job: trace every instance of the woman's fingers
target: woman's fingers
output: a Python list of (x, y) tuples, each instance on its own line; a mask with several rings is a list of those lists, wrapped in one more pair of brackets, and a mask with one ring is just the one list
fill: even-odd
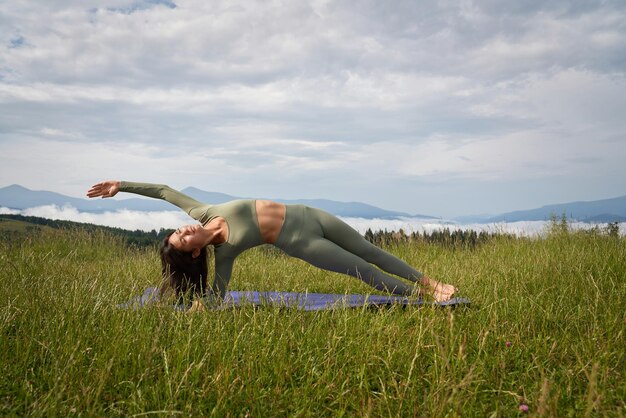
[(87, 191), (87, 196), (90, 198), (102, 196), (103, 198), (107, 197), (111, 197), (115, 194), (112, 194), (113, 182), (101, 182), (94, 185)]
[(99, 190), (95, 187), (97, 186), (93, 186), (87, 191), (87, 195), (90, 199), (91, 198), (98, 196)]
[(99, 184), (93, 185), (87, 192), (87, 196), (91, 198), (94, 197), (101, 196), (103, 192), (103, 188), (101, 183)]

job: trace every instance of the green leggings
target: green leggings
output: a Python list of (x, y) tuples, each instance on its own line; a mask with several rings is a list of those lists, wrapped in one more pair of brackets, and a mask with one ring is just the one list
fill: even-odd
[[(356, 277), (378, 290), (400, 295), (412, 295), (417, 289), (386, 273), (393, 274), (414, 282), (418, 281), (423, 275), (403, 261), (369, 242), (354, 229), (336, 217), (322, 210), (302, 205), (287, 205), (285, 220), (275, 245), (289, 255), (303, 260), (319, 268)], [(375, 268), (372, 264), (376, 265), (385, 272)]]

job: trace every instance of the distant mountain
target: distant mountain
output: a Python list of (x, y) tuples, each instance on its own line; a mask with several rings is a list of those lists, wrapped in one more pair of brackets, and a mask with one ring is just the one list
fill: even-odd
[(96, 212), (113, 211), (121, 209), (144, 211), (150, 211), (171, 210), (171, 206), (165, 202), (157, 200), (150, 200), (135, 198), (121, 200), (115, 199), (83, 199), (66, 196), (58, 193), (46, 191), (34, 191), (19, 185), (13, 185), (0, 189), (0, 205), (14, 209), (23, 209), (40, 206), (49, 205), (55, 205), (60, 206), (69, 205), (80, 211), (89, 212)]
[[(70, 205), (80, 211), (85, 212), (97, 212), (114, 211), (123, 209), (138, 211), (155, 211), (174, 210), (175, 208), (170, 204), (161, 200), (140, 198), (118, 199), (86, 199), (74, 198), (53, 192), (45, 191), (34, 191), (19, 185), (12, 185), (0, 189), (0, 206), (8, 207), (14, 209), (25, 209), (38, 206), (51, 205), (61, 206)], [(438, 219), (432, 216), (422, 215), (411, 215), (406, 213), (387, 210), (359, 202), (342, 202), (322, 199), (304, 200), (294, 200), (272, 199), (289, 204), (304, 204), (325, 210), (338, 216), (349, 217), (392, 219), (403, 217), (408, 217), (430, 219)], [(212, 204), (218, 204), (242, 198), (221, 193), (209, 192), (192, 187), (186, 187), (182, 192), (200, 201)], [(126, 193), (125, 196), (132, 196)]]
[(601, 223), (622, 222), (626, 222), (626, 216), (624, 216), (609, 214), (604, 213), (599, 215), (594, 216), (583, 219), (581, 221), (589, 223)]
[[(199, 201), (204, 202), (211, 204), (219, 204), (227, 202), (233, 200), (237, 199), (241, 199), (241, 197), (236, 197), (231, 195), (215, 192), (209, 192), (193, 187), (188, 187), (180, 191), (190, 196)], [(168, 204), (170, 207), (172, 205)]]
[[(324, 199), (306, 199), (290, 200), (275, 198), (270, 199), (287, 204), (302, 204), (322, 209), (338, 216), (349, 217), (359, 217), (369, 219), (377, 218), (384, 219), (393, 219), (401, 217), (410, 217), (424, 219), (439, 219), (435, 217), (426, 215), (412, 215), (407, 213), (387, 210), (363, 203), (357, 202), (343, 202)], [(236, 197), (220, 193), (212, 192), (208, 192), (192, 187), (188, 187), (182, 190), (182, 192), (200, 201), (215, 204), (223, 203), (235, 199), (239, 199), (242, 197)]]
[(564, 214), (567, 218), (584, 222), (623, 222), (626, 218), (626, 196), (613, 198), (593, 201), (582, 201), (559, 204), (549, 205), (534, 209), (521, 211), (510, 212), (486, 219), (484, 223), (500, 222), (531, 221), (538, 221), (549, 220), (553, 214), (560, 218)]

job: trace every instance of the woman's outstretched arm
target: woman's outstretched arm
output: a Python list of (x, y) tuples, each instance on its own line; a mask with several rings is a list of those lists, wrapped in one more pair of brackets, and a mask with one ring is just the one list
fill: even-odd
[(193, 211), (206, 205), (166, 185), (160, 184), (145, 183), (111, 180), (98, 183), (92, 186), (87, 192), (87, 196), (91, 198), (98, 197), (107, 198), (115, 196), (119, 191), (133, 193), (153, 198), (164, 200), (177, 206), (185, 211), (197, 220), (205, 211)]

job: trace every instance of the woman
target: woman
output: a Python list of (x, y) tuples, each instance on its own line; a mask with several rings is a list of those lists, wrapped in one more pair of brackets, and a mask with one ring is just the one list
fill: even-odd
[[(217, 303), (223, 299), (230, 279), (235, 258), (245, 250), (263, 244), (272, 244), (287, 253), (320, 268), (357, 277), (375, 289), (401, 295), (412, 295), (415, 288), (388, 274), (393, 274), (419, 284), (438, 301), (450, 300), (457, 289), (453, 286), (429, 279), (403, 261), (372, 244), (347, 224), (327, 212), (302, 205), (287, 205), (267, 200), (236, 200), (217, 205), (207, 205), (165, 185), (110, 180), (95, 184), (87, 193), (87, 197), (114, 197), (119, 191), (133, 193), (165, 200), (183, 209), (202, 225), (185, 225), (172, 232), (164, 239), (160, 250), (164, 277), (169, 285), (178, 294), (188, 291), (204, 296), (208, 271), (206, 259), (206, 245), (214, 245), (215, 273), (213, 284), (207, 296)], [(373, 264), (383, 270), (376, 269)]]

